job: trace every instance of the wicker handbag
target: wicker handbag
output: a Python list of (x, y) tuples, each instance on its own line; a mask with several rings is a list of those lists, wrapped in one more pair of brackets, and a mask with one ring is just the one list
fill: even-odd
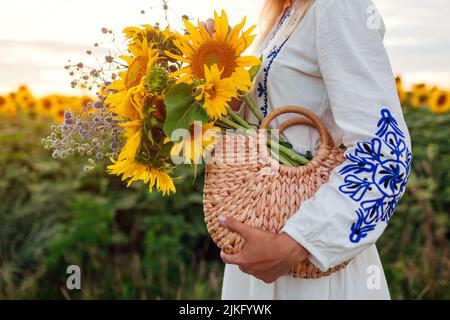
[[(222, 227), (217, 220), (218, 215), (223, 215), (233, 217), (239, 221), (259, 229), (276, 233), (280, 232), (287, 220), (299, 210), (302, 202), (312, 197), (323, 183), (327, 182), (331, 171), (345, 160), (343, 149), (333, 146), (333, 141), (329, 133), (319, 118), (309, 110), (301, 107), (283, 107), (276, 109), (267, 116), (261, 124), (260, 129), (267, 129), (274, 118), (284, 113), (295, 113), (305, 116), (290, 119), (282, 123), (278, 129), (282, 132), (293, 125), (307, 125), (316, 128), (320, 135), (321, 142), (312, 161), (305, 166), (293, 167), (281, 165), (271, 156), (267, 147), (267, 140), (265, 130), (261, 130), (255, 135), (232, 134), (224, 136), (216, 146), (212, 156), (206, 167), (206, 173), (204, 191), (204, 213), (208, 231), (220, 249), (228, 253), (238, 253), (245, 243), (241, 236)], [(323, 272), (306, 260), (292, 268), (289, 274), (298, 278), (317, 278), (327, 276), (345, 267), (348, 262), (342, 264)]]

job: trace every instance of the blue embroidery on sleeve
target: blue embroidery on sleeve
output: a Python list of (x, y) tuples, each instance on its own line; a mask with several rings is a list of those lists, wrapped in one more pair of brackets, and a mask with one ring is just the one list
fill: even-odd
[(351, 242), (358, 243), (367, 236), (369, 232), (374, 230), (378, 221), (382, 221), (388, 223), (404, 192), (410, 174), (412, 154), (405, 142), (405, 135), (400, 129), (397, 122), (388, 109), (381, 109), (381, 118), (377, 125), (376, 137), (369, 142), (358, 143), (354, 151), (346, 156), (350, 163), (342, 168), (339, 173), (343, 175), (345, 183), (339, 187), (340, 191), (347, 195), (354, 201), (359, 203), (361, 207), (356, 210), (357, 220), (351, 227), (349, 238)]

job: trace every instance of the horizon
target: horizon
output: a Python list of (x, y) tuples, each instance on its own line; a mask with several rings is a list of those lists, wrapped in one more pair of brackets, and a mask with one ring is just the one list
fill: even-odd
[[(80, 92), (70, 88), (70, 78), (64, 67), (69, 59), (76, 60), (87, 59), (85, 52), (92, 49), (94, 43), (102, 40), (100, 29), (106, 27), (113, 29), (118, 35), (125, 26), (161, 21), (161, 1), (157, 0), (150, 1), (136, 0), (130, 5), (118, 0), (69, 0), (63, 1), (51, 0), (32, 1), (28, 0), (18, 0), (7, 5), (8, 10), (0, 12), (0, 93), (15, 90), (19, 84), (28, 85), (32, 91), (38, 95), (53, 93), (76, 94)], [(446, 13), (450, 12), (450, 2), (443, 0), (429, 0), (424, 7), (419, 0), (374, 0), (384, 19), (387, 27), (385, 42), (392, 63), (394, 74), (401, 74), (406, 83), (424, 82), (450, 88), (450, 41), (449, 37), (450, 23)], [(169, 5), (170, 22), (179, 23), (181, 15), (186, 14), (192, 18), (206, 19), (215, 10), (225, 9), (230, 18), (230, 23), (234, 24), (242, 19), (244, 15), (248, 17), (248, 26), (257, 23), (258, 8), (262, 0), (247, 2), (237, 2), (233, 0), (170, 0)], [(145, 10), (147, 14), (141, 14), (140, 10)]]

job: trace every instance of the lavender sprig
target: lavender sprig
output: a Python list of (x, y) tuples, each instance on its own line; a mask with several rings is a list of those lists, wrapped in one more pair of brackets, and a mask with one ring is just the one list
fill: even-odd
[(64, 117), (64, 122), (58, 126), (52, 125), (50, 135), (42, 140), (45, 149), (52, 150), (52, 157), (56, 159), (64, 159), (70, 156), (77, 155), (88, 158), (88, 163), (84, 168), (85, 171), (90, 171), (95, 167), (95, 163), (107, 157), (117, 158), (123, 145), (121, 138), (123, 130), (115, 116), (109, 109), (104, 106), (104, 97), (100, 97), (95, 103), (83, 106), (83, 111), (78, 114), (72, 111), (66, 111)]

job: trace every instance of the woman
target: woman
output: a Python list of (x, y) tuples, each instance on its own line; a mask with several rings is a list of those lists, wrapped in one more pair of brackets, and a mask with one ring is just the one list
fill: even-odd
[[(260, 45), (264, 63), (256, 77), (253, 95), (265, 115), (278, 106), (295, 105), (307, 107), (320, 117), (330, 131), (336, 145), (344, 144), (347, 148), (345, 163), (334, 170), (328, 182), (322, 186), (313, 198), (304, 203), (296, 214), (289, 220), (280, 234), (263, 232), (222, 216), (218, 218), (224, 226), (242, 235), (246, 242), (242, 251), (236, 255), (220, 254), (226, 265), (222, 295), (222, 299), (391, 299), (375, 243), (384, 231), (405, 188), (411, 165), (411, 145), (407, 127), (404, 121), (389, 60), (383, 44), (384, 26), (371, 0), (267, 0), (264, 16), (267, 22), (267, 30)], [(309, 280), (286, 276), (289, 268), (306, 258), (323, 271), (352, 259), (347, 267), (327, 277)], [(287, 129), (286, 136), (298, 152), (317, 149), (319, 134), (312, 128), (304, 126)], [(287, 119), (289, 114), (274, 121), (274, 126)], [(256, 121), (249, 113), (244, 110), (247, 120)]]

